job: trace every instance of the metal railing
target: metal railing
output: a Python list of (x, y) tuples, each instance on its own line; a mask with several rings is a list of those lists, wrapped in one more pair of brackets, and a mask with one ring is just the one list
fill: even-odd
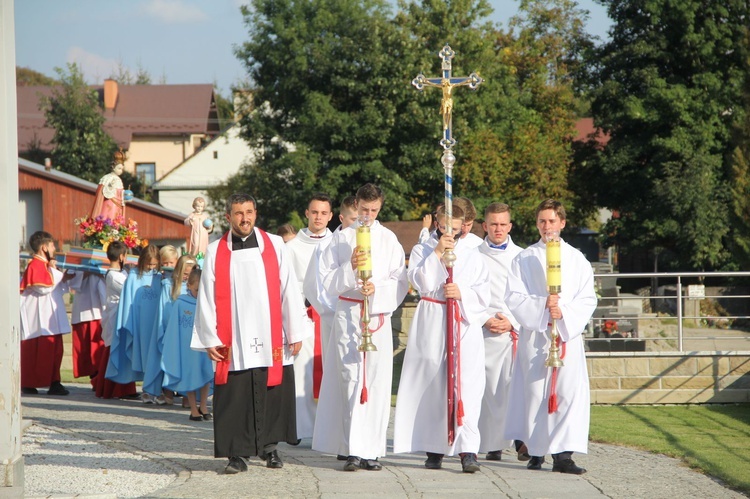
[[(595, 338), (593, 333), (596, 327), (601, 327), (604, 321), (623, 321), (636, 320), (639, 327), (643, 320), (656, 321), (676, 321), (677, 336), (641, 337), (640, 333), (633, 337), (643, 341), (677, 340), (677, 351), (685, 352), (685, 320), (704, 321), (734, 321), (738, 319), (750, 319), (749, 315), (702, 315), (698, 309), (698, 315), (684, 315), (684, 299), (718, 300), (749, 299), (750, 295), (734, 294), (687, 296), (683, 289), (686, 280), (721, 277), (728, 278), (750, 277), (750, 272), (734, 272), (632, 273), (625, 274), (615, 273), (597, 273), (593, 276), (599, 293), (614, 289), (615, 295), (600, 296), (597, 311), (604, 309), (614, 309), (618, 310), (604, 315), (595, 313), (589, 324), (589, 333), (586, 340), (590, 342), (611, 340), (613, 338)], [(633, 314), (621, 309), (620, 304), (629, 300), (648, 300), (652, 303), (657, 303), (661, 300), (676, 300), (675, 315)], [(649, 295), (620, 295), (618, 282), (625, 279), (650, 279), (653, 283), (658, 281), (659, 286), (675, 286), (675, 295), (657, 295), (653, 286)], [(741, 331), (739, 335), (733, 336), (720, 335), (710, 336), (692, 336), (690, 340), (732, 340), (744, 346), (743, 350), (750, 350), (750, 332)], [(601, 283), (609, 280), (612, 287), (601, 289)], [(614, 306), (600, 305), (609, 301), (614, 302)]]

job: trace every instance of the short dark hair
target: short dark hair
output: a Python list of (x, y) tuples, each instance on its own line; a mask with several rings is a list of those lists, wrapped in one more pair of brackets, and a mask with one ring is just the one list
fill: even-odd
[(255, 210), (257, 210), (257, 203), (254, 197), (248, 194), (244, 193), (234, 193), (227, 199), (225, 208), (226, 214), (231, 214), (231, 209), (234, 204), (243, 204), (247, 202), (252, 202)]
[(540, 203), (536, 209), (535, 218), (538, 218), (540, 212), (547, 210), (554, 210), (560, 220), (566, 220), (566, 212), (561, 202), (551, 199), (546, 199)]
[(29, 241), (29, 245), (33, 253), (37, 253), (41, 247), (49, 243), (54, 241), (53, 236), (49, 233), (45, 231), (37, 231), (31, 235)]
[(356, 195), (356, 200), (361, 201), (370, 202), (378, 200), (384, 202), (385, 195), (381, 189), (377, 186), (371, 183), (367, 183), (358, 189)]
[(112, 262), (119, 260), (120, 256), (126, 254), (128, 249), (124, 243), (120, 241), (113, 241), (109, 243), (106, 251), (108, 260)]
[(339, 210), (340, 213), (347, 209), (349, 210), (356, 211), (357, 207), (356, 205), (357, 201), (356, 197), (351, 195), (344, 198), (341, 203)]
[(316, 201), (325, 202), (329, 204), (329, 210), (332, 211), (333, 209), (332, 201), (331, 197), (324, 193), (321, 192), (313, 194), (308, 203), (308, 209), (311, 202)]
[(503, 213), (507, 212), (510, 216), (510, 208), (508, 204), (498, 202), (494, 202), (487, 206), (485, 210), (485, 220), (490, 214)]

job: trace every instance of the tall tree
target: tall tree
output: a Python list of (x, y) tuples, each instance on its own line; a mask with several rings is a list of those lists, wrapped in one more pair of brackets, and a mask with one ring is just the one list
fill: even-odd
[(93, 182), (98, 182), (103, 173), (108, 171), (116, 145), (114, 141), (103, 129), (104, 119), (97, 92), (88, 86), (79, 67), (74, 63), (67, 65), (67, 71), (60, 68), (55, 68), (62, 85), (53, 89), (51, 97), (42, 99), (40, 105), (45, 114), (46, 126), (56, 129), (52, 141), (54, 147), (51, 154), (55, 168)]
[(592, 110), (596, 124), (610, 134), (610, 142), (597, 159), (599, 200), (621, 215), (606, 226), (610, 243), (617, 244), (625, 254), (680, 269), (712, 269), (728, 261), (726, 238), (729, 232), (729, 203), (726, 159), (728, 155), (731, 131), (738, 114), (732, 112), (739, 104), (743, 78), (743, 44), (750, 12), (746, 0), (716, 1), (620, 0), (609, 3), (609, 15), (614, 21), (610, 42), (604, 44), (597, 55), (598, 65)]
[(359, 186), (367, 182), (375, 182), (385, 190), (387, 198), (382, 214), (383, 218), (393, 218), (404, 212), (408, 204), (408, 185), (394, 167), (396, 160), (389, 152), (392, 125), (398, 118), (393, 100), (395, 82), (405, 85), (404, 73), (400, 68), (401, 41), (398, 32), (390, 22), (388, 4), (383, 0), (253, 0), (252, 7), (241, 8), (251, 39), (237, 49), (236, 54), (244, 63), (255, 86), (252, 95), (254, 112), (242, 118), (243, 136), (261, 151), (256, 161), (230, 182), (230, 188), (245, 188), (257, 196), (260, 211), (271, 225), (285, 222), (296, 212), (301, 212), (311, 192), (319, 190), (338, 198), (354, 193)]
[(740, 269), (747, 269), (750, 265), (750, 30), (748, 30), (744, 41), (745, 53), (744, 71), (745, 77), (742, 105), (735, 108), (733, 112), (738, 113), (737, 125), (734, 131), (732, 143), (732, 151), (729, 159), (730, 167), (730, 196), (731, 210), (730, 214), (731, 226), (731, 235), (730, 246), (732, 250), (734, 266)]

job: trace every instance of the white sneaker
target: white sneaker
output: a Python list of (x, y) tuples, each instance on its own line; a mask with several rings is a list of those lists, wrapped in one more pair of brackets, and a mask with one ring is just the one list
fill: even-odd
[(151, 395), (147, 393), (143, 392), (141, 395), (141, 399), (144, 404), (153, 404), (154, 402), (154, 397)]
[(158, 397), (154, 398), (154, 403), (155, 401), (156, 405), (163, 405), (167, 404), (167, 402), (164, 396), (165, 395), (159, 395)]

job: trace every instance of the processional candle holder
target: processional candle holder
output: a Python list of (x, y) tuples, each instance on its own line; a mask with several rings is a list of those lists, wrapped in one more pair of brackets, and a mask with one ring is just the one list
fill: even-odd
[[(371, 239), (370, 224), (369, 217), (364, 217), (358, 220), (356, 239), (358, 250), (365, 253), (366, 257), (364, 262), (358, 264), (357, 272), (359, 277), (362, 281), (363, 288), (372, 277)], [(369, 297), (365, 294), (363, 298), (361, 320), (361, 342), (358, 347), (358, 351), (363, 352), (368, 352), (377, 351), (377, 348), (372, 341), (372, 334), (369, 327), (370, 322), (369, 303)]]
[[(561, 291), (561, 245), (559, 232), (546, 232), (545, 237), (546, 250), (547, 290), (550, 295), (558, 295)], [(564, 366), (564, 364), (560, 356), (560, 349), (558, 345), (559, 334), (556, 319), (552, 319), (551, 323), (550, 338), (551, 342), (548, 357), (544, 366), (555, 368)]]

